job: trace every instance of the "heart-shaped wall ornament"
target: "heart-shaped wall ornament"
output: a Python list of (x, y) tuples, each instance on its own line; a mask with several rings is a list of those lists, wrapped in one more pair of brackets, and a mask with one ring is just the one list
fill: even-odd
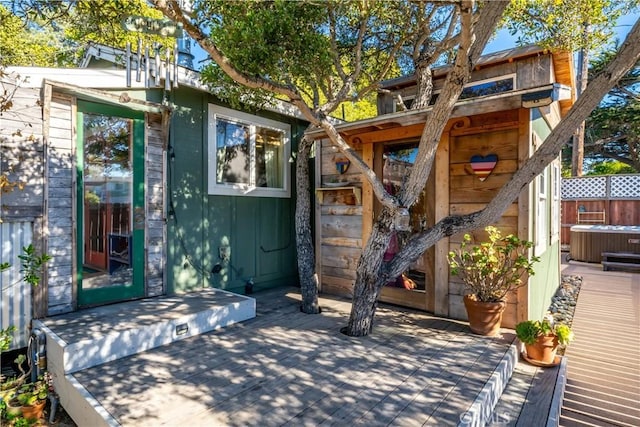
[(486, 180), (486, 178), (491, 174), (497, 163), (499, 157), (495, 154), (490, 154), (486, 156), (476, 155), (472, 156), (470, 160), (472, 170), (477, 177), (482, 181)]
[(339, 174), (344, 174), (348, 169), (350, 165), (350, 161), (346, 158), (340, 157), (338, 158), (334, 158), (336, 169)]

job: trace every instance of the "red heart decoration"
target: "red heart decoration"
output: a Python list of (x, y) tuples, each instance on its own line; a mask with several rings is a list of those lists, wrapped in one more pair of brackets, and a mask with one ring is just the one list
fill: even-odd
[(475, 155), (471, 157), (470, 161), (472, 170), (477, 177), (482, 181), (483, 181), (490, 175), (498, 161), (498, 156), (495, 154), (490, 154), (486, 156)]

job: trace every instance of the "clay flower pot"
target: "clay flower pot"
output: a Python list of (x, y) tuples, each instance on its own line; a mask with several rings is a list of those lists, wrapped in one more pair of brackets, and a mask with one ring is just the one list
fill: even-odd
[(22, 416), (27, 419), (33, 420), (34, 419), (39, 419), (42, 417), (46, 401), (47, 400), (37, 401), (34, 405), (26, 406), (21, 407)]
[(506, 301), (496, 302), (483, 302), (477, 301), (474, 295), (465, 295), (463, 300), (467, 312), (470, 329), (477, 334), (487, 336), (494, 336), (499, 333), (503, 314), (506, 307)]
[(540, 362), (544, 364), (552, 364), (555, 359), (558, 346), (558, 338), (554, 335), (543, 335), (538, 337), (533, 344), (525, 344), (526, 353), (529, 359)]

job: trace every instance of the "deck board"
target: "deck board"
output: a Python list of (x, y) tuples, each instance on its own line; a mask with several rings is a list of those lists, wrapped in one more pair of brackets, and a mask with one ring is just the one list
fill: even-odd
[(506, 333), (504, 337), (488, 338), (470, 334), (464, 322), (433, 317), (426, 313), (383, 305), (378, 308), (373, 334), (362, 338), (347, 337), (338, 331), (347, 323), (350, 301), (329, 297), (320, 299), (324, 311), (319, 315), (307, 315), (299, 311), (299, 293), (293, 288), (256, 293), (257, 311), (255, 318), (223, 329), (188, 338), (129, 357), (74, 373), (74, 377), (124, 426), (155, 425), (204, 425), (255, 426), (296, 425), (435, 425), (456, 424), (472, 403), (512, 343), (514, 335)]
[(640, 340), (640, 274), (620, 271), (601, 272), (599, 264), (571, 263), (563, 269), (565, 274), (584, 275), (572, 326), (577, 339), (567, 348), (568, 364), (567, 382), (560, 421), (562, 426), (636, 426), (640, 425)]

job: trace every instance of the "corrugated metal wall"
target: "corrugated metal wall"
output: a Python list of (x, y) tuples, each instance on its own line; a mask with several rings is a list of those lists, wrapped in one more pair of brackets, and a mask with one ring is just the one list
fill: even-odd
[(0, 285), (2, 291), (0, 295), (0, 328), (4, 329), (12, 325), (17, 327), (11, 349), (26, 347), (28, 339), (28, 325), (31, 318), (31, 290), (28, 284), (24, 283), (20, 271), (20, 261), (18, 257), (22, 252), (22, 248), (28, 246), (32, 241), (32, 232), (33, 226), (31, 222), (6, 222), (0, 224), (0, 241), (2, 245), (0, 253), (0, 263), (7, 262), (11, 264), (10, 268), (0, 274)]

